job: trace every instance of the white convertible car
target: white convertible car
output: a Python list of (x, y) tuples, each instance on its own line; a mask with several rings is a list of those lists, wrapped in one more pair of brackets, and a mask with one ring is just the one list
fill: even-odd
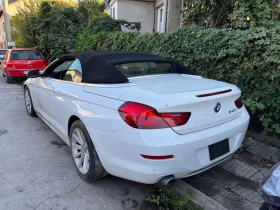
[(194, 175), (207, 169), (225, 160), (237, 150), (241, 145), (248, 127), (249, 116), (241, 100), (241, 92), (235, 85), (203, 78), (190, 69), (176, 62), (153, 55), (141, 53), (109, 52), (86, 52), (62, 56), (49, 65), (41, 75), (39, 71), (31, 71), (27, 80), (24, 84), (24, 93), (27, 112), (31, 116), (38, 116), (70, 146), (76, 169), (81, 178), (86, 181), (93, 181), (101, 178), (108, 173), (123, 178), (143, 183), (154, 183), (161, 182), (166, 184), (176, 179)]

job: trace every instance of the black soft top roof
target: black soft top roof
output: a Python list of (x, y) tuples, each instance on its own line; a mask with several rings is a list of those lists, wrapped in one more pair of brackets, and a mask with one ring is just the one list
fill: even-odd
[(125, 63), (148, 62), (170, 62), (175, 64), (176, 72), (179, 73), (192, 74), (196, 74), (194, 71), (182, 65), (168, 59), (163, 58), (159, 56), (145, 53), (127, 52), (100, 51), (92, 51), (88, 52), (75, 53), (66, 55), (59, 58), (59, 60), (72, 59), (76, 59), (76, 58), (80, 60), (83, 72), (82, 75), (82, 82), (89, 83), (124, 83), (129, 81), (120, 71), (116, 69), (115, 65), (118, 64)]

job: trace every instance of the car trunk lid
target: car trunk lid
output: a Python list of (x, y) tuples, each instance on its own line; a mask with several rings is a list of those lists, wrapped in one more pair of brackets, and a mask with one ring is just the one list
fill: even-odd
[(123, 94), (118, 100), (131, 101), (145, 104), (153, 107), (160, 113), (174, 113), (191, 112), (191, 116), (186, 125), (171, 128), (179, 134), (184, 134), (201, 130), (221, 124), (234, 119), (242, 114), (242, 109), (238, 109), (235, 104), (235, 102), (240, 96), (240, 91), (236, 86), (226, 83), (207, 79), (197, 76), (174, 74), (165, 75), (149, 76), (130, 78), (130, 81), (136, 84), (137, 86)]
[(11, 57), (9, 63), (10, 67), (11, 65), (15, 68), (21, 70), (27, 70), (40, 69), (44, 69), (48, 64), (47, 60), (44, 57), (39, 51), (35, 50), (13, 50), (11, 54)]
[(44, 69), (47, 65), (47, 61), (45, 60), (17, 60), (19, 61), (14, 61), (14, 66), (15, 64), (16, 69), (23, 70), (27, 70), (40, 69)]

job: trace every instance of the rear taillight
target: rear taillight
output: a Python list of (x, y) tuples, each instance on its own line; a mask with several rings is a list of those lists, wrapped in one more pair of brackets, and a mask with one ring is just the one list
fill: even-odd
[(239, 97), (235, 102), (236, 107), (239, 109), (243, 107), (242, 97)]
[(15, 68), (15, 63), (10, 61), (10, 63), (9, 61), (6, 65), (7, 68), (12, 68), (10, 67)]
[(169, 126), (174, 127), (183, 125), (187, 123), (191, 115), (190, 111), (185, 113), (160, 113), (161, 117), (167, 122)]
[(44, 68), (45, 68), (49, 65), (48, 64), (47, 60), (44, 60), (43, 63)]
[(134, 102), (126, 102), (122, 105), (121, 105), (118, 111), (122, 119), (130, 126), (134, 128), (141, 129), (156, 129), (172, 127), (178, 126), (186, 124), (189, 119), (191, 114), (187, 112), (188, 113), (163, 113), (159, 114), (154, 108), (146, 105)]

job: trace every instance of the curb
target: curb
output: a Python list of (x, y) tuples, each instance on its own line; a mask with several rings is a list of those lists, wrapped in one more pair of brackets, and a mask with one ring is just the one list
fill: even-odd
[[(246, 134), (247, 137), (252, 137), (244, 140), (244, 145), (247, 151), (253, 154), (272, 161), (276, 162), (280, 162), (280, 139), (278, 139), (249, 131)], [(205, 210), (229, 210), (216, 201), (195, 188), (180, 179), (177, 179), (174, 184), (169, 187), (173, 193), (183, 198), (188, 198), (196, 205), (203, 208)], [(163, 190), (164, 190), (164, 186), (160, 184), (156, 184), (156, 186)], [(188, 193), (191, 189), (192, 193), (193, 191), (192, 196)]]
[(269, 146), (280, 148), (280, 139), (278, 139), (268, 136), (258, 133), (253, 132), (251, 131), (247, 131), (246, 136), (249, 137), (253, 138), (254, 140), (259, 142), (262, 143), (263, 143)]
[(268, 160), (275, 162), (280, 162), (280, 151), (277, 147), (269, 146), (266, 144), (262, 143), (254, 138), (248, 139), (249, 138), (245, 139), (243, 143), (243, 147), (245, 148), (245, 152), (246, 151), (253, 154)]
[[(175, 182), (170, 188), (174, 194), (176, 194), (182, 197), (182, 198), (186, 198), (190, 199), (193, 203), (199, 206), (204, 208), (204, 210), (229, 210), (223, 206), (216, 201), (211, 198), (198, 190), (185, 182), (179, 179), (175, 181)], [(156, 184), (156, 186), (162, 189), (162, 185), (158, 184)], [(194, 193), (191, 195), (188, 193), (187, 192), (191, 190)]]

